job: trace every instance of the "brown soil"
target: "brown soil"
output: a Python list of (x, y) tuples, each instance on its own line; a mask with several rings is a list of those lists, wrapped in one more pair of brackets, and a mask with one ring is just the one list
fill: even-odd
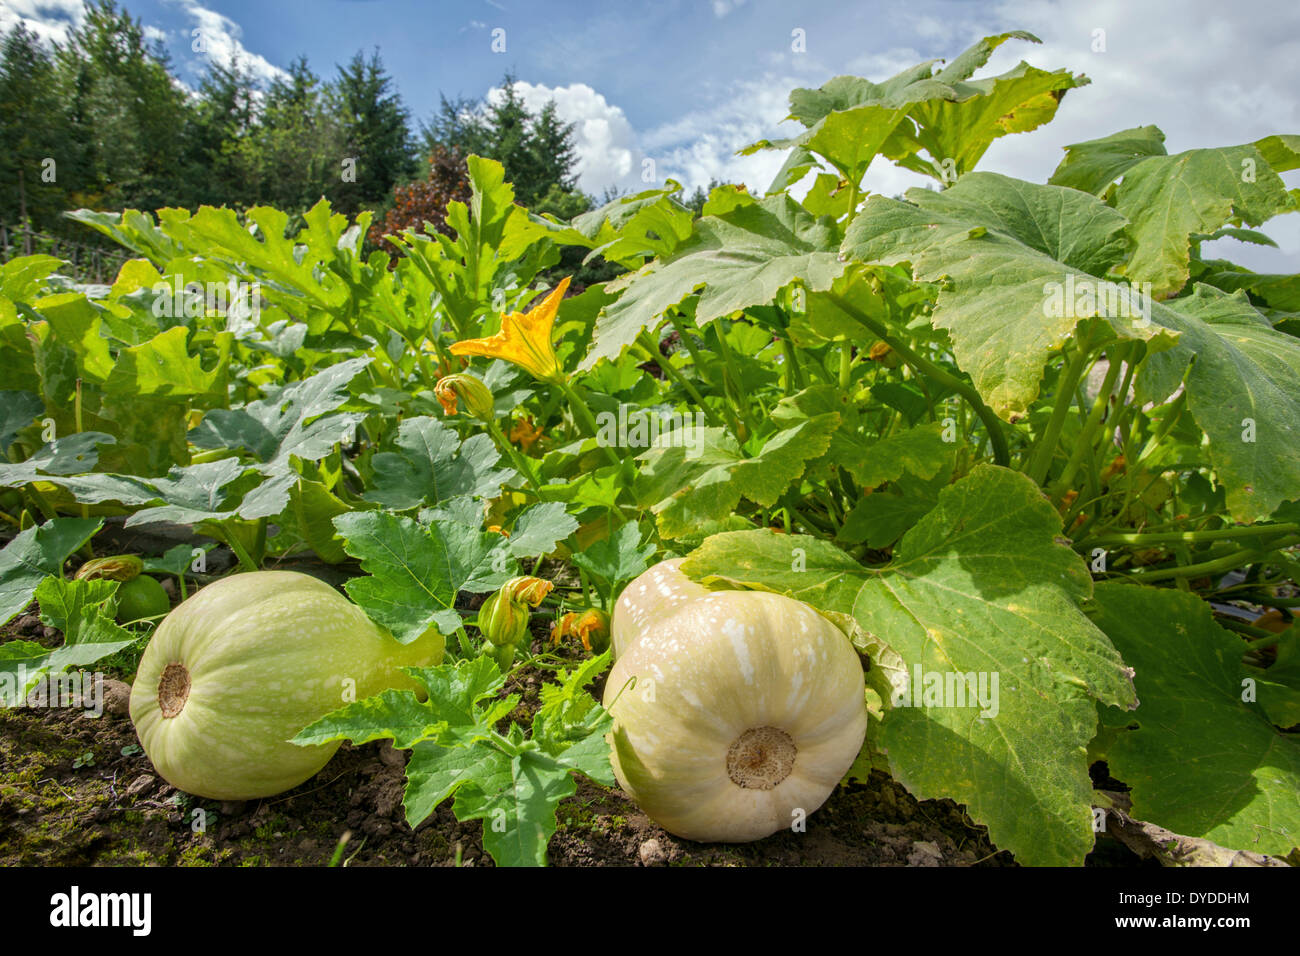
[[(328, 865), (347, 834), (338, 859), (348, 865), (492, 865), (481, 846), (481, 823), (455, 821), (449, 799), (413, 831), (405, 821), (402, 803), (405, 752), (392, 750), (387, 742), (354, 747), (346, 744), (320, 774), (300, 787), (274, 798), (238, 803), (211, 801), (179, 792), (155, 774), (120, 703), (97, 719), (77, 709), (0, 709), (0, 866), (133, 865)], [(700, 844), (677, 839), (652, 822), (623, 794), (580, 778), (576, 795), (562, 802), (548, 856), (552, 865), (787, 865), (1014, 866), (1010, 854), (998, 851), (957, 805), (947, 800), (918, 801), (884, 774), (873, 773), (869, 783), (842, 785), (808, 821), (805, 833), (785, 832), (748, 845)], [(524, 695), (514, 720), (530, 719), (545, 674), (525, 667), (512, 678), (510, 689)], [(20, 637), (55, 645), (62, 635), (47, 633), (32, 613), (14, 620), (0, 635), (0, 641)], [(132, 669), (139, 654), (126, 653), (123, 667)]]

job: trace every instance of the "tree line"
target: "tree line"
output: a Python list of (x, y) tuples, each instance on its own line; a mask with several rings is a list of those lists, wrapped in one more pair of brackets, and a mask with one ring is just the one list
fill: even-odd
[(19, 23), (0, 43), (0, 223), (65, 235), (78, 228), (61, 217), (65, 210), (84, 207), (107, 210), (224, 205), (239, 209), (262, 203), (300, 213), (324, 196), (336, 210), (352, 216), (367, 209), (376, 211), (372, 242), (390, 228), (420, 227), (426, 218), (439, 225), (447, 200), (469, 198), (463, 157), (475, 152), (501, 161), (522, 205), (569, 219), (597, 201), (577, 188), (573, 126), (560, 120), (553, 102), (533, 113), (526, 108), (511, 74), (505, 76), (502, 95), (492, 102), (442, 99), (438, 112), (417, 128), (378, 52), (359, 52), (324, 80), (300, 57), (263, 89), (243, 62), (211, 63), (196, 90), (182, 84), (163, 45), (147, 38), (143, 25), (111, 0), (95, 0), (67, 41), (48, 47)]

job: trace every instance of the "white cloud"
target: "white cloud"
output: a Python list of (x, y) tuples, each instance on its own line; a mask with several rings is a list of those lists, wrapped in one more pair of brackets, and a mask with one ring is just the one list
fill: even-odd
[[(661, 185), (668, 178), (677, 179), (689, 192), (712, 181), (746, 183), (753, 191), (765, 190), (785, 158), (779, 151), (764, 151), (748, 157), (736, 156), (735, 151), (759, 139), (785, 135), (801, 127), (791, 123), (782, 128), (780, 121), (788, 112), (788, 91), (798, 83), (788, 78), (768, 78), (762, 81), (735, 84), (728, 98), (715, 106), (687, 113), (674, 120), (644, 132), (635, 129), (622, 109), (608, 102), (604, 96), (584, 83), (553, 87), (519, 81), (515, 86), (518, 94), (532, 113), (554, 98), (559, 119), (575, 124), (574, 139), (578, 161), (576, 170), (580, 188), (599, 197), (609, 187), (634, 192)], [(486, 99), (495, 104), (503, 94), (500, 88), (491, 89)], [(642, 179), (647, 160), (652, 160), (649, 183)]]
[(0, 0), (0, 34), (6, 34), (21, 24), (45, 44), (66, 42), (72, 31), (81, 25), (85, 18), (85, 11), (82, 0)]
[(744, 5), (747, 0), (712, 0), (712, 7), (715, 17), (720, 19), (724, 18), (736, 9)]
[(203, 49), (197, 51), (210, 62), (226, 67), (237, 58), (242, 66), (261, 84), (268, 84), (276, 79), (285, 79), (289, 74), (260, 55), (249, 51), (242, 42), (243, 30), (239, 24), (225, 15), (203, 6), (195, 0), (166, 0), (172, 4), (179, 7), (192, 19), (198, 34), (190, 32), (191, 46), (201, 40)]
[(661, 173), (682, 181), (688, 191), (707, 186), (710, 180), (745, 184), (756, 194), (766, 189), (784, 161), (783, 151), (764, 150), (748, 156), (737, 156), (736, 151), (761, 139), (782, 138), (803, 129), (793, 121), (782, 122), (789, 111), (788, 96), (792, 88), (803, 84), (788, 76), (767, 75), (760, 79), (734, 83), (724, 100), (708, 108), (693, 111), (647, 132), (644, 141), (646, 149), (658, 159)]
[[(564, 122), (575, 124), (574, 139), (578, 161), (576, 170), (579, 188), (599, 196), (610, 186), (627, 186), (640, 168), (640, 154), (637, 135), (622, 109), (609, 103), (604, 96), (586, 84), (576, 83), (561, 87), (551, 87), (519, 81), (515, 88), (528, 110), (535, 114), (554, 98), (558, 117)], [(490, 103), (499, 102), (504, 90), (494, 87), (486, 96)]]
[[(1100, 0), (1086, 5), (1035, 0), (1005, 0), (995, 8), (1004, 28), (1020, 27), (1043, 39), (1042, 46), (1011, 40), (997, 51), (986, 70), (999, 73), (1023, 58), (1044, 69), (1066, 68), (1089, 75), (1092, 84), (1067, 93), (1053, 122), (1031, 133), (1005, 137), (993, 144), (979, 166), (1042, 183), (1063, 157), (1062, 146), (1150, 123), (1163, 129), (1169, 153), (1200, 147), (1238, 145), (1273, 133), (1294, 132), (1300, 123), (1300, 5), (1279, 3), (1252, 13), (1209, 0), (1163, 0), (1138, 4), (1121, 0)], [(1225, 255), (1259, 270), (1300, 271), (1300, 215), (1288, 214), (1271, 221), (1262, 228), (1282, 246), (1281, 251), (1224, 240), (1205, 246), (1205, 255)], [(1093, 52), (1095, 30), (1104, 30), (1105, 52)], [(1283, 175), (1292, 187), (1300, 183), (1297, 172)]]

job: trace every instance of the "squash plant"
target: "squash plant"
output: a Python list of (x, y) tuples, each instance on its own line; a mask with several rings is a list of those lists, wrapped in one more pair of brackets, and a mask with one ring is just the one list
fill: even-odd
[[(1264, 242), (1246, 229), (1297, 207), (1278, 174), (1300, 166), (1300, 137), (1284, 136), (1168, 156), (1154, 127), (1074, 145), (1045, 186), (971, 169), (993, 138), (1037, 127), (1083, 79), (1022, 65), (996, 78), (968, 80), (1009, 34), (984, 40), (940, 71), (924, 65), (880, 84), (846, 76), (791, 95), (791, 116), (807, 129), (790, 140), (753, 147), (788, 149), (787, 163), (765, 197), (719, 187), (685, 242), (618, 282), (620, 295), (596, 320), (587, 368), (630, 351), (661, 366), (679, 402), (690, 396), (713, 411), (692, 455), (678, 435), (645, 451), (632, 494), (666, 539), (693, 551), (681, 568), (697, 582), (784, 592), (852, 622), (859, 645), (891, 680), (869, 738), (869, 756), (919, 796), (955, 798), (1024, 864), (1079, 864), (1094, 842), (1089, 760), (1108, 756), (1130, 773), (1135, 813), (1194, 835), (1285, 855), (1300, 833), (1300, 746), (1288, 733), (1296, 684), (1281, 672), (1257, 691), (1261, 650), (1291, 653), (1295, 626), (1281, 636), (1213, 616), (1209, 600), (1290, 608), (1300, 492), (1300, 347), (1291, 331), (1297, 277), (1262, 276), (1199, 256), (1202, 241), (1228, 235)], [(1235, 716), (1200, 736), (1142, 714), (1171, 714), (1186, 686), (1164, 648), (1188, 644), (1189, 658), (1213, 660), (1192, 706)], [(863, 177), (876, 154), (936, 178), (944, 189), (864, 198)], [(990, 708), (931, 695), (927, 675), (966, 686), (997, 675), (1002, 699)], [(1168, 764), (1184, 792), (1223, 794), (1191, 811), (1149, 767)], [(815, 183), (801, 202), (788, 187), (810, 171)], [(680, 346), (664, 356), (658, 330), (667, 326)], [(1216, 760), (1225, 747), (1242, 751), (1239, 761)], [(1141, 630), (1132, 614), (1151, 608)]]
[[(619, 595), (658, 558), (676, 559), (697, 588), (762, 589), (806, 603), (842, 629), (866, 660), (867, 737), (852, 775), (884, 770), (920, 797), (951, 797), (1023, 864), (1079, 864), (1094, 845), (1094, 761), (1132, 788), (1133, 815), (1187, 835), (1283, 856), (1300, 843), (1296, 590), (1300, 536), (1300, 278), (1255, 273), (1210, 251), (1227, 239), (1268, 244), (1267, 221), (1295, 210), (1300, 137), (1284, 134), (1170, 154), (1154, 125), (1071, 145), (1046, 184), (976, 168), (994, 139), (1031, 133), (1088, 90), (1086, 78), (1022, 63), (995, 77), (978, 75), (998, 47), (1035, 38), (1013, 32), (984, 39), (946, 64), (923, 63), (880, 83), (848, 76), (790, 94), (797, 135), (750, 148), (783, 151), (786, 160), (765, 194), (718, 186), (698, 217), (677, 200), (677, 183), (618, 199), (564, 223), (527, 212), (492, 160), (470, 158), (471, 202), (448, 205), (448, 235), (397, 237), (401, 260), (364, 252), (365, 228), (318, 204), (297, 227), (273, 208), (75, 214), (138, 253), (101, 299), (68, 287), (51, 256), (24, 257), (0, 266), (0, 369), (6, 389), (0, 420), (0, 512), (17, 535), (0, 564), (5, 621), (107, 520), (180, 523), (224, 544), (247, 571), (302, 552), (353, 570), (348, 597), (400, 643), (437, 629), (454, 660), (421, 672), (432, 716), (414, 743), (407, 815), (418, 821), (445, 792), (429, 783), (465, 756), (494, 771), (455, 794), (458, 814), (515, 820), (533, 836), (509, 860), (537, 863), (571, 772), (611, 784), (600, 705), (565, 683), (581, 722), (452, 734), (445, 707), (474, 727), (495, 712), (508, 676), (485, 663), (469, 600), (528, 572), (557, 584), (537, 614), (611, 610), (620, 655)], [(95, 612), (63, 614), (61, 591), (45, 602), (79, 639), (65, 654), (25, 643), (11, 651), (58, 669), (117, 643), (105, 587), (76, 597)], [(259, 286), (257, 301), (182, 314), (155, 309), (168, 288), (231, 281)], [(625, 271), (575, 295), (550, 268), (566, 244)], [(893, 198), (873, 192), (872, 167), (886, 161), (934, 178), (934, 186)], [(544, 762), (545, 801), (492, 803), (493, 785)], [(361, 700), (345, 724), (313, 730), (310, 742), (366, 730)]]

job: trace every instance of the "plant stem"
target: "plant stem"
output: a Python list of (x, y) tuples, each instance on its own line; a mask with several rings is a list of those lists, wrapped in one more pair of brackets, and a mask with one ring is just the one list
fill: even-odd
[(1049, 497), (1058, 500), (1063, 493), (1069, 490), (1073, 478), (1084, 458), (1091, 450), (1095, 433), (1102, 421), (1109, 404), (1109, 399), (1120, 370), (1120, 362), (1112, 361), (1095, 402), (1085, 423), (1068, 462), (1049, 492)]
[(782, 347), (787, 366), (787, 385), (799, 389), (807, 388), (807, 384), (803, 369), (798, 359), (794, 345), (788, 334), (781, 336)]
[[(699, 370), (703, 370), (707, 367), (701, 360), (700, 355), (686, 329), (676, 316), (670, 316), (669, 320), (684, 345), (691, 356), (693, 365)], [(731, 405), (726, 399), (725, 391), (722, 404), (727, 426), (739, 444), (740, 440), (741, 426)]]
[(57, 512), (49, 502), (42, 492), (37, 488), (35, 482), (30, 482), (24, 487), (38, 508), (43, 514), (47, 520), (54, 520), (57, 516)]
[[(755, 431), (748, 403), (742, 393), (739, 372), (729, 345), (727, 344), (724, 331), (719, 323), (715, 322), (713, 328), (726, 372), (724, 380), (727, 384), (740, 419), (744, 422), (747, 433), (746, 437)], [(740, 434), (736, 433), (737, 441), (742, 440)]]
[(1140, 454), (1132, 467), (1137, 467), (1152, 455), (1180, 417), (1185, 404), (1186, 394), (1185, 390), (1169, 403), (1159, 425)]
[(1056, 393), (1056, 400), (1052, 415), (1045, 430), (1039, 437), (1033, 449), (1026, 473), (1036, 484), (1043, 486), (1056, 451), (1062, 428), (1072, 406), (1075, 389), (1086, 370), (1092, 356), (1086, 334), (1077, 344), (1077, 354), (1066, 365), (1061, 374)]
[(485, 423), (489, 433), (497, 445), (511, 461), (524, 478), (529, 488), (540, 499), (540, 488), (527, 461), (519, 450), (510, 443), (495, 420), (490, 420)]
[(257, 571), (259, 568), (243, 545), (239, 540), (237, 531), (230, 529), (226, 536), (226, 543), (235, 554), (241, 565), (247, 571)]
[(995, 463), (1002, 466), (1010, 466), (1010, 454), (1002, 422), (984, 402), (973, 385), (951, 374), (941, 367), (920, 355), (905, 344), (882, 323), (861, 311), (841, 296), (832, 292), (828, 294), (829, 299), (839, 308), (864, 325), (894, 350), (900, 358), (919, 373), (962, 395), (971, 406), (984, 424), (991, 444)]
[[(1233, 552), (1215, 559), (1193, 564), (1141, 573), (1132, 573), (1132, 578), (1146, 582), (1176, 578), (1189, 579), (1229, 571), (1247, 564), (1253, 563), (1267, 555), (1269, 551), (1249, 548)], [(1300, 538), (1276, 545), (1281, 547), (1296, 543)]]
[(576, 389), (566, 381), (560, 381), (557, 385), (569, 402), (575, 414), (575, 419), (579, 422), (587, 437), (597, 438), (597, 444), (603, 451), (608, 460), (615, 466), (621, 466), (622, 461), (608, 445), (604, 445), (599, 442), (598, 435), (599, 430), (589, 406)]
[(1117, 533), (1099, 536), (1077, 543), (1076, 547), (1083, 548), (1097, 546), (1129, 544), (1143, 547), (1164, 544), (1187, 543), (1192, 544), (1218, 540), (1274, 534), (1287, 535), (1300, 533), (1300, 524), (1276, 524), (1189, 531), (1149, 533)]
[(723, 423), (714, 410), (706, 404), (698, 390), (672, 364), (671, 359), (662, 356), (649, 333), (643, 330), (638, 337), (638, 343), (650, 353), (657, 366), (676, 384), (683, 389), (701, 410), (713, 426), (722, 427)]

